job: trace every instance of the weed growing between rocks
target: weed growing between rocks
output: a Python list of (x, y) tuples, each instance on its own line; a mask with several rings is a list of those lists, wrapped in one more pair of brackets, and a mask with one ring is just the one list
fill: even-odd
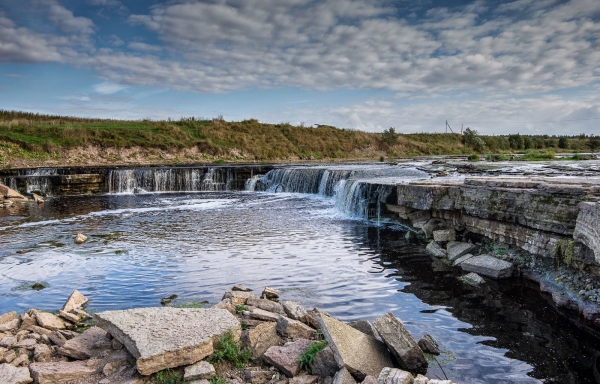
[(228, 361), (232, 362), (236, 367), (241, 368), (252, 359), (252, 351), (247, 348), (242, 348), (240, 342), (235, 340), (232, 330), (230, 328), (227, 333), (219, 338), (212, 358), (212, 362), (217, 363)]
[(208, 380), (211, 384), (229, 384), (223, 378), (217, 375), (217, 376), (214, 377)]
[(250, 310), (247, 308), (249, 307), (247, 307), (243, 305), (236, 305), (235, 310), (237, 312), (241, 312)]
[(311, 365), (315, 360), (315, 355), (322, 350), (328, 345), (327, 341), (321, 341), (319, 342), (313, 342), (309, 348), (304, 352), (300, 356), (298, 360), (300, 367), (305, 370), (309, 371)]
[(156, 373), (155, 380), (157, 384), (183, 384), (188, 383), (182, 377), (181, 375), (175, 372), (170, 369), (165, 369), (167, 370), (160, 371)]

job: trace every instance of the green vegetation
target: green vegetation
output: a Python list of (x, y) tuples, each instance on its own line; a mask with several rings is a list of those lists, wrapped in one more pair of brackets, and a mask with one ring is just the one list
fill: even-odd
[(219, 363), (219, 362), (230, 361), (238, 368), (242, 367), (252, 359), (252, 351), (247, 348), (242, 348), (240, 342), (235, 340), (232, 330), (230, 329), (227, 333), (219, 338), (212, 357), (212, 362)]
[(204, 308), (206, 304), (204, 302), (192, 301), (190, 302), (186, 302), (178, 303), (173, 307), (177, 308)]
[(469, 155), (467, 159), (470, 161), (479, 161), (480, 159), (480, 155), (476, 153), (474, 154)]
[(315, 355), (322, 350), (328, 345), (327, 341), (321, 341), (319, 342), (313, 342), (309, 348), (304, 352), (300, 355), (298, 360), (299, 364), (302, 369), (309, 370), (310, 366), (315, 360)]
[(175, 372), (170, 369), (165, 369), (167, 370), (160, 371), (156, 373), (155, 380), (157, 384), (183, 384), (187, 383), (180, 374)]
[(211, 384), (228, 384), (228, 382), (223, 379), (223, 378), (218, 375), (208, 380)]
[(554, 152), (548, 151), (527, 151), (520, 159), (520, 160), (529, 161), (538, 161), (551, 160), (555, 159), (555, 155)]
[(243, 305), (236, 305), (235, 310), (237, 312), (241, 312), (250, 310), (247, 308), (249, 307), (247, 307)]

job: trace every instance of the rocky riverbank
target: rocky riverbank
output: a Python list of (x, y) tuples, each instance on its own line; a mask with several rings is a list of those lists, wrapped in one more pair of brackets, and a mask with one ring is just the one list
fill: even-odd
[(45, 383), (90, 384), (127, 383), (254, 384), (452, 384), (451, 380), (429, 379), (418, 373), (426, 370), (428, 362), (424, 355), (439, 354), (434, 340), (426, 334), (418, 343), (393, 314), (389, 313), (371, 323), (367, 320), (345, 323), (316, 308), (309, 312), (296, 302), (279, 300), (279, 292), (267, 286), (259, 297), (246, 287), (237, 285), (224, 294), (222, 301), (209, 308), (192, 308), (160, 307), (100, 312), (91, 317), (83, 308), (88, 299), (76, 290), (56, 314), (32, 309), (20, 315), (14, 312), (0, 315), (0, 382), (4, 384)]

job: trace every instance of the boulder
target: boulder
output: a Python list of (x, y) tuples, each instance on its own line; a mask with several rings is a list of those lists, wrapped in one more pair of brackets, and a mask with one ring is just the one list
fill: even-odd
[(29, 350), (34, 350), (37, 343), (35, 339), (27, 338), (26, 338), (14, 344), (13, 348), (23, 348)]
[(453, 261), (466, 254), (474, 250), (476, 247), (472, 244), (463, 242), (452, 241), (447, 244), (447, 248), (448, 260)]
[(201, 361), (195, 364), (185, 367), (184, 372), (184, 380), (207, 379), (211, 379), (217, 374), (213, 365), (206, 361)]
[(319, 376), (311, 375), (306, 375), (302, 375), (296, 376), (292, 378), (289, 380), (289, 384), (314, 384), (318, 383), (319, 379)]
[(461, 264), (465, 261), (475, 256), (473, 255), (469, 253), (468, 253), (462, 256), (461, 256), (455, 260), (454, 259), (453, 265), (456, 266), (460, 265)]
[(425, 334), (418, 343), (419, 346), (423, 352), (432, 354), (436, 355), (440, 355), (440, 352), (437, 344), (435, 340), (429, 334)]
[(501, 260), (489, 255), (481, 255), (468, 259), (461, 264), (461, 268), (466, 271), (473, 272), (496, 279), (506, 278), (512, 276), (513, 264), (507, 261)]
[(261, 298), (266, 299), (272, 300), (280, 298), (279, 297), (279, 291), (276, 290), (270, 287), (265, 287), (261, 295)]
[(369, 375), (360, 383), (363, 384), (377, 384), (377, 378), (374, 377)]
[(443, 258), (447, 256), (447, 253), (437, 242), (433, 241), (426, 246), (426, 252), (435, 257), (439, 258)]
[(348, 369), (353, 376), (361, 380), (368, 375), (377, 376), (384, 367), (391, 366), (392, 362), (386, 347), (382, 342), (357, 330), (346, 324), (325, 314), (319, 314), (316, 316), (320, 326), (321, 330), (333, 352), (339, 367), (344, 367)]
[(224, 309), (233, 314), (234, 315), (236, 314), (236, 310), (234, 305), (231, 303), (231, 299), (224, 299), (218, 303), (213, 306), (212, 308), (217, 309)]
[(62, 347), (67, 341), (67, 340), (63, 334), (57, 331), (53, 331), (55, 332), (51, 332), (48, 336), (50, 340), (51, 341), (56, 345), (60, 347)]
[(241, 285), (236, 284), (232, 289), (232, 291), (250, 292), (253, 290), (251, 289)]
[(247, 305), (262, 309), (268, 311), (275, 313), (279, 313), (281, 310), (281, 306), (279, 303), (269, 300), (252, 297), (247, 299), (246, 303)]
[(455, 241), (456, 239), (456, 233), (454, 229), (446, 229), (444, 230), (437, 230), (433, 231), (433, 237), (434, 241), (439, 242), (444, 242)]
[(426, 377), (420, 374), (416, 376), (414, 379), (413, 384), (427, 384), (429, 383), (429, 379)]
[(289, 318), (300, 321), (304, 323), (308, 324), (308, 314), (305, 308), (298, 303), (293, 301), (284, 301), (282, 304), (284, 311)]
[(2, 196), (6, 198), (7, 199), (15, 199), (28, 200), (23, 195), (16, 191), (2, 184), (0, 184), (0, 196)]
[(333, 384), (357, 384), (356, 380), (354, 378), (351, 374), (348, 369), (344, 368), (341, 368), (335, 375), (333, 379)]
[(327, 347), (315, 354), (315, 358), (310, 367), (310, 371), (313, 375), (317, 375), (323, 378), (330, 377), (335, 375), (339, 369), (333, 351), (328, 345)]
[(264, 310), (258, 308), (254, 308), (251, 312), (251, 317), (257, 319), (265, 321), (277, 322), (280, 316), (279, 314), (272, 312)]
[(12, 336), (8, 336), (1, 339), (0, 340), (0, 347), (8, 348), (12, 348), (18, 341), (16, 337)]
[[(81, 360), (89, 359), (93, 357), (102, 357), (105, 351), (110, 348), (111, 344), (106, 331), (104, 329), (97, 327), (92, 327), (78, 336), (66, 341), (58, 351), (62, 355)], [(98, 348), (99, 341), (105, 341), (109, 346), (102, 348)]]
[(19, 328), (21, 321), (18, 317), (16, 319), (0, 324), (0, 332), (10, 332), (15, 330)]
[(277, 333), (276, 328), (276, 323), (272, 322), (265, 322), (252, 329), (246, 330), (242, 333), (241, 339), (243, 347), (251, 349), (253, 357), (256, 359), (260, 358), (270, 347), (278, 345), (280, 341), (280, 338)]
[(241, 332), (240, 322), (230, 313), (222, 309), (156, 307), (154, 308), (141, 308), (119, 311), (109, 311), (96, 314), (94, 318), (96, 324), (107, 331), (116, 339), (124, 345), (127, 349), (137, 360), (137, 368), (141, 375), (148, 375), (169, 368), (193, 364), (213, 353), (213, 345), (219, 337), (232, 330), (237, 340)]
[(310, 347), (311, 343), (309, 340), (301, 339), (293, 342), (289, 342), (282, 346), (273, 346), (268, 349), (263, 356), (263, 360), (268, 364), (272, 365), (289, 377), (295, 376), (300, 372), (299, 359), (300, 355)]
[(77, 323), (80, 321), (80, 317), (74, 314), (59, 310), (58, 312), (58, 316), (72, 323)]
[(38, 362), (30, 364), (29, 369), (34, 379), (36, 384), (60, 384), (84, 378), (90, 376), (96, 372), (96, 368), (88, 365), (87, 361), (75, 361), (73, 362)]
[(82, 294), (77, 290), (74, 290), (65, 303), (62, 308), (62, 311), (66, 312), (70, 312), (73, 310), (82, 308), (88, 301), (88, 299)]
[(38, 195), (34, 193), (32, 195), (34, 202), (38, 203), (36, 204), (40, 204), (44, 203), (44, 200)]
[(347, 324), (365, 334), (375, 338), (377, 338), (377, 336), (376, 332), (371, 323), (367, 320), (361, 320), (357, 321), (350, 322)]
[(265, 384), (271, 381), (277, 374), (274, 372), (269, 370), (253, 369), (247, 369), (243, 371), (247, 383), (256, 384)]
[(26, 367), (18, 368), (6, 363), (4, 364), (0, 364), (0, 383), (5, 384), (25, 384), (33, 382), (33, 380), (30, 375), (29, 369)]
[(16, 312), (12, 311), (14, 312), (10, 312), (0, 315), (0, 325), (19, 319), (19, 317)]
[(473, 272), (470, 273), (460, 278), (460, 279), (466, 283), (467, 283), (474, 286), (478, 286), (481, 284), (485, 283), (485, 281), (482, 277), (477, 274)]
[[(54, 332), (50, 330), (36, 325), (32, 325), (27, 328), (28, 331), (42, 335), (49, 336)], [(54, 331), (57, 332), (59, 331)]]
[(37, 344), (34, 350), (34, 360), (38, 362), (44, 362), (49, 361), (52, 356), (52, 352), (49, 346), (45, 344)]
[(33, 317), (26, 313), (24, 313), (21, 317), (21, 323), (19, 327), (19, 330), (26, 330), (31, 326), (36, 326), (37, 324), (36, 320)]
[(296, 339), (312, 339), (315, 334), (315, 330), (314, 329), (299, 321), (291, 319), (287, 317), (280, 315), (276, 325), (276, 329), (279, 334), (285, 337)]
[(250, 298), (258, 298), (253, 293), (244, 291), (227, 291), (222, 298), (222, 300), (229, 299), (231, 300), (231, 302), (234, 306), (239, 305), (246, 305), (247, 300)]
[(80, 233), (81, 234), (77, 234), (74, 241), (76, 245), (77, 244), (82, 244), (88, 239), (87, 236), (84, 235)]
[(376, 383), (381, 384), (413, 384), (414, 379), (411, 373), (403, 370), (394, 368), (386, 367), (381, 372)]
[(422, 351), (410, 333), (406, 329), (400, 320), (395, 317), (391, 312), (374, 321), (373, 325), (393, 355), (397, 360), (401, 367), (410, 371), (418, 371), (427, 367), (427, 361), (424, 356)]
[(39, 326), (51, 330), (58, 330), (65, 329), (66, 325), (64, 321), (58, 317), (50, 313), (46, 312), (38, 311), (34, 311), (33, 316), (36, 320)]
[(88, 313), (81, 309), (77, 308), (73, 308), (68, 312), (77, 315), (80, 319), (81, 320), (91, 319), (91, 317)]

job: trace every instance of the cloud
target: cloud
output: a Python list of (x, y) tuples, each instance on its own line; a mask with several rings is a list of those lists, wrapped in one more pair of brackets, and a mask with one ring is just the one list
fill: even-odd
[(152, 45), (140, 42), (131, 42), (127, 44), (128, 48), (135, 50), (149, 52), (158, 52), (162, 51), (162, 47), (154, 45)]
[(59, 4), (54, 0), (38, 0), (39, 3), (47, 6), (47, 16), (48, 20), (58, 27), (64, 33), (89, 35), (94, 34), (94, 24), (92, 20), (88, 18), (78, 16), (74, 16), (73, 12), (67, 9), (63, 6)]
[(92, 5), (115, 10), (119, 12), (119, 13), (123, 13), (128, 11), (128, 9), (121, 1), (117, 0), (86, 0), (86, 3)]
[(93, 88), (95, 92), (105, 95), (116, 93), (128, 88), (129, 87), (124, 85), (113, 83), (112, 83), (105, 82), (93, 85)]
[(16, 28), (13, 22), (9, 19), (0, 11), (0, 62), (15, 62), (19, 63), (28, 62), (58, 62), (62, 60), (62, 56), (58, 51), (57, 46), (64, 42), (63, 39), (41, 35), (33, 32), (24, 28)]

